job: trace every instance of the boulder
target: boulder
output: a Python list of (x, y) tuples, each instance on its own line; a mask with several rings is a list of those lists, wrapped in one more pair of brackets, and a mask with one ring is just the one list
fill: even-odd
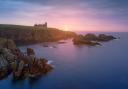
[(29, 77), (34, 78), (39, 76), (43, 74), (45, 74), (52, 70), (54, 68), (50, 65), (46, 63), (49, 62), (45, 59), (38, 59), (35, 63), (31, 65), (29, 73)]
[(31, 48), (27, 48), (27, 54), (28, 56), (33, 55), (35, 55), (35, 53), (33, 49)]
[(15, 57), (16, 56), (12, 54), (10, 49), (4, 48), (2, 48), (1, 51), (2, 52), (4, 57), (6, 57), (6, 59), (9, 63), (10, 62), (14, 61)]
[(15, 80), (20, 79), (21, 79), (25, 77), (23, 72), (24, 66), (24, 61), (22, 60), (18, 61), (15, 61), (14, 65), (13, 63), (13, 69), (12, 67), (13, 71), (13, 75), (14, 79), (17, 79)]

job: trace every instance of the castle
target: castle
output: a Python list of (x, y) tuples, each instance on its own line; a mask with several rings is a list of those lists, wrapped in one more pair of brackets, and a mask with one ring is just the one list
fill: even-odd
[(47, 28), (47, 22), (43, 23), (45, 24), (34, 24), (34, 27), (46, 28)]

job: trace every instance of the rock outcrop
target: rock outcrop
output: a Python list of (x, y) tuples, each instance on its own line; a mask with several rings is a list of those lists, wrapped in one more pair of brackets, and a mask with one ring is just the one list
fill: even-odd
[(73, 43), (76, 45), (83, 45), (83, 44), (92, 46), (99, 45), (101, 44), (97, 42), (93, 42), (89, 40), (86, 40), (82, 35), (78, 35), (80, 36), (76, 36), (73, 40)]
[(16, 46), (13, 40), (0, 37), (0, 48), (2, 48), (15, 49), (16, 47)]
[(116, 37), (109, 35), (101, 34), (99, 35), (97, 40), (100, 41), (108, 41), (112, 40), (117, 39)]
[(86, 34), (85, 36), (81, 35), (79, 35), (75, 37), (74, 36), (73, 43), (76, 45), (82, 44), (94, 46), (97, 45), (102, 45), (98, 42), (104, 42), (116, 39), (115, 37), (110, 35), (100, 34), (97, 36), (94, 34)]
[(26, 77), (34, 78), (43, 74), (45, 74), (51, 70), (54, 68), (50, 65), (49, 65), (47, 60), (43, 58), (37, 59), (39, 58), (36, 58), (34, 50), (30, 48), (27, 48), (27, 54), (22, 53), (19, 49), (13, 49), (1, 48), (0, 51), (0, 79), (2, 79), (11, 73), (13, 74), (13, 78), (16, 80), (19, 79), (28, 78)]
[(115, 39), (117, 38), (111, 35), (100, 34), (97, 36), (94, 34), (86, 34), (84, 37), (85, 40), (94, 41), (109, 41)]

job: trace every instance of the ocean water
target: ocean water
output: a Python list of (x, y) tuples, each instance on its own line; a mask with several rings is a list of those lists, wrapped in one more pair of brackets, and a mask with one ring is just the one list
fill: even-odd
[(38, 57), (42, 57), (46, 58), (51, 61), (52, 65), (56, 68), (47, 74), (36, 80), (25, 79), (25, 80), (14, 82), (12, 80), (12, 75), (8, 76), (7, 78), (0, 81), (0, 89), (128, 89), (128, 33), (105, 33), (107, 34), (111, 34), (117, 37), (121, 37), (118, 39), (108, 42), (104, 42), (103, 41), (102, 46), (97, 46), (93, 47), (89, 46), (77, 46), (73, 45), (72, 41), (67, 39), (65, 44), (48, 43), (49, 47), (43, 47), (43, 44), (39, 44), (24, 46), (20, 47), (20, 49), (24, 52), (25, 52), (27, 47), (33, 48), (35, 50), (37, 58)]

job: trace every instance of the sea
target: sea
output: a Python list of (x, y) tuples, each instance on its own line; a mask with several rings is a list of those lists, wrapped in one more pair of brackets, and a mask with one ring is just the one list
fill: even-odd
[[(48, 62), (55, 68), (47, 74), (40, 77), (41, 78), (35, 79), (28, 79), (17, 81), (16, 82), (12, 81), (12, 75), (10, 75), (6, 78), (2, 80), (0, 80), (0, 89), (128, 89), (128, 33), (126, 32), (108, 32), (106, 33), (102, 32), (103, 33), (105, 34), (112, 35), (118, 38), (118, 39), (107, 42), (101, 42), (102, 46), (87, 46), (85, 45), (77, 46), (72, 43), (72, 39), (64, 40), (61, 41), (66, 42), (62, 44), (54, 42), (45, 43), (45, 46), (47, 43), (48, 47), (44, 47), (44, 43), (22, 46), (18, 47), (23, 51), (21, 52), (26, 52), (26, 48), (33, 48), (36, 53), (37, 58), (45, 58), (50, 61)], [(77, 32), (80, 34), (85, 34), (88, 32)], [(96, 32), (97, 35), (101, 33), (101, 32), (100, 32)]]

